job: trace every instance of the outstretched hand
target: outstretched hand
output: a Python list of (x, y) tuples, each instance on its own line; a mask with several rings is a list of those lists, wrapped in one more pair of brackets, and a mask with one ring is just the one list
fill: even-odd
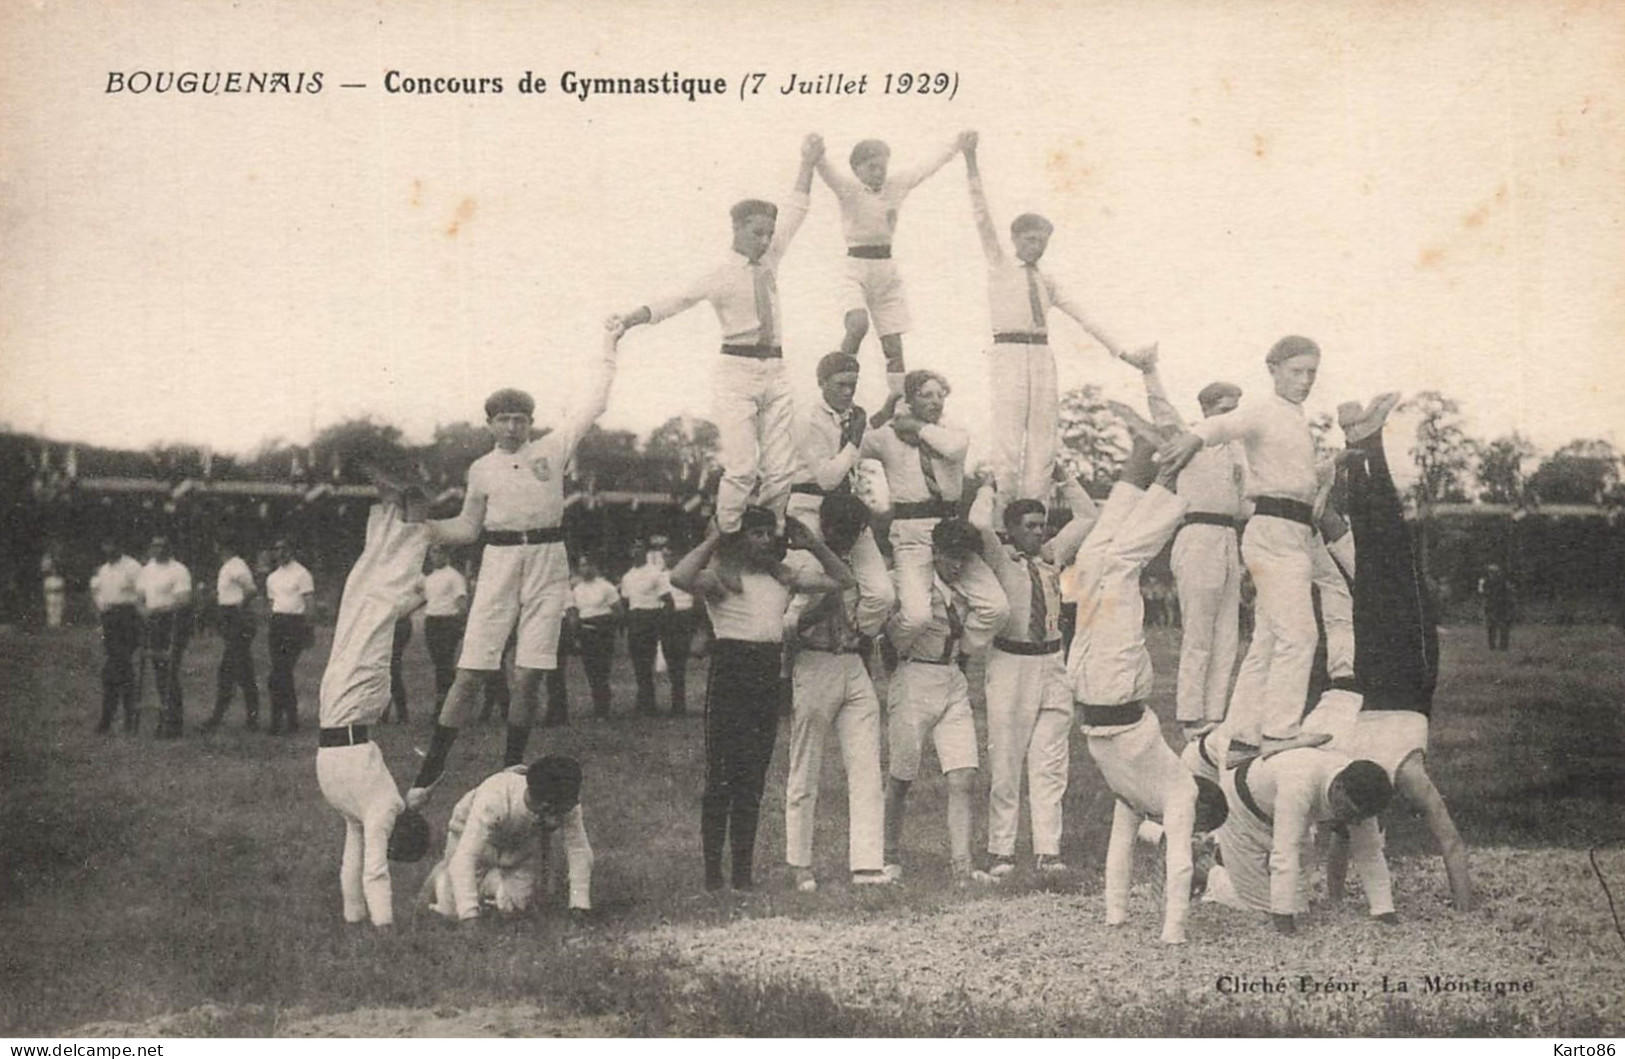
[(1133, 351), (1126, 351), (1121, 354), (1121, 359), (1125, 362), (1143, 373), (1147, 373), (1155, 369), (1158, 363), (1158, 343), (1152, 344)]
[(825, 149), (824, 141), (819, 133), (809, 133), (802, 144), (802, 158), (808, 162), (815, 162), (823, 156)]
[(604, 324), (605, 330), (610, 337), (617, 341), (626, 333), (627, 325), (624, 319), (618, 314), (613, 314), (605, 319)]
[(965, 130), (959, 135), (958, 142), (960, 150), (968, 154), (975, 152), (978, 146), (979, 138), (977, 131), (973, 130)]

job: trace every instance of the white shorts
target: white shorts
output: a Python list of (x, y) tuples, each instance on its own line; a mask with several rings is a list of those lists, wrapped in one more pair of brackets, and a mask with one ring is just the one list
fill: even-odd
[(905, 333), (910, 328), (911, 322), (900, 274), (893, 260), (847, 257), (843, 289), (846, 311), (865, 309), (869, 315), (873, 330), (881, 336)]
[(518, 643), (515, 661), (520, 668), (556, 669), (561, 623), (571, 597), (567, 551), (563, 542), (539, 544), (485, 547), (474, 596), (469, 613), (458, 668), (482, 671), (498, 671), (504, 647), (517, 624)]
[(892, 676), (888, 690), (887, 736), (890, 777), (909, 783), (918, 776), (925, 738), (931, 736), (942, 772), (978, 767), (978, 749), (965, 676), (955, 665), (940, 665), (903, 661)]

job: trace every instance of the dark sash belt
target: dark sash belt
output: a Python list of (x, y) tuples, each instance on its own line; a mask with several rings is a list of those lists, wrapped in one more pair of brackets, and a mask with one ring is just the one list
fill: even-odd
[(1331, 680), (1327, 686), (1327, 690), (1335, 690), (1353, 693), (1360, 693), (1360, 685), (1356, 677), (1340, 677)]
[(1274, 517), (1292, 521), (1314, 528), (1313, 509), (1310, 505), (1290, 498), (1263, 496), (1255, 499), (1255, 515)]
[(993, 646), (998, 650), (1007, 654), (1027, 656), (1043, 656), (1060, 652), (1063, 643), (1060, 639), (1039, 643), (1014, 640), (996, 636)]
[(914, 658), (910, 657), (902, 660), (910, 663), (937, 666), (947, 666), (955, 664), (955, 660), (950, 658)]
[(723, 355), (754, 359), (778, 359), (783, 357), (782, 347), (777, 345), (753, 344), (724, 344), (720, 347)]
[(1247, 779), (1251, 766), (1260, 758), (1252, 758), (1242, 763), (1235, 771), (1234, 780), (1237, 793), (1246, 807), (1257, 819), (1273, 824), (1272, 817), (1263, 812), (1250, 790)]
[(826, 489), (813, 482), (794, 483), (790, 488), (791, 494), (801, 494), (822, 497), (845, 494), (851, 492), (850, 480), (843, 478), (842, 482), (833, 489)]
[(370, 741), (369, 730), (366, 725), (353, 725), (341, 727), (324, 727), (319, 730), (319, 748), (344, 747), (365, 744)]
[(935, 518), (953, 518), (957, 513), (957, 504), (946, 500), (931, 500), (918, 502), (899, 502), (892, 505), (893, 520)]
[(993, 335), (994, 343), (1036, 345), (1048, 345), (1048, 339), (1047, 334), (1018, 332), (998, 332)]
[(1239, 521), (1231, 516), (1205, 512), (1188, 512), (1181, 523), (1181, 528), (1195, 524), (1219, 526), (1233, 529), (1237, 527)]
[(1107, 727), (1133, 724), (1139, 721), (1145, 710), (1143, 700), (1136, 700), (1129, 703), (1117, 705), (1099, 705), (1079, 704), (1080, 724), (1092, 727)]
[(852, 258), (871, 259), (890, 259), (892, 255), (892, 248), (888, 245), (867, 245), (863, 246), (852, 246), (847, 248), (847, 255)]
[(562, 527), (548, 527), (518, 531), (496, 530), (485, 531), (481, 540), (485, 545), (499, 546), (515, 546), (548, 543), (561, 543), (565, 539)]

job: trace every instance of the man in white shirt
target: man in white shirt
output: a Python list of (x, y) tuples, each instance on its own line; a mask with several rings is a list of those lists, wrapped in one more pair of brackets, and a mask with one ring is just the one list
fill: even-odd
[(1265, 758), (1253, 758), (1223, 773), (1222, 782), (1229, 805), (1229, 817), (1219, 833), (1222, 865), (1208, 874), (1208, 897), (1222, 904), (1269, 913), (1279, 932), (1294, 933), (1297, 915), (1307, 912), (1309, 890), (1301, 859), (1313, 824), (1342, 826), (1347, 829), (1350, 855), (1367, 897), (1371, 915), (1387, 923), (1396, 922), (1390, 877), (1376, 818), (1392, 797), (1392, 784), (1379, 764), (1323, 748), (1297, 748)]
[(104, 561), (92, 577), (90, 586), (93, 602), (100, 616), (104, 654), (102, 714), (96, 731), (109, 732), (116, 713), (122, 704), (126, 731), (134, 731), (138, 724), (137, 702), (140, 690), (134, 673), (133, 658), (141, 646), (142, 628), (138, 605), (140, 598), (138, 583), (143, 567), (112, 540), (104, 540), (101, 546)]
[(371, 729), (390, 708), (390, 653), (396, 619), (419, 606), (421, 573), (429, 536), (424, 520), (428, 505), (422, 490), (394, 477), (380, 465), (369, 469), (379, 489), (380, 502), (369, 511), (365, 547), (347, 577), (334, 629), (332, 649), (320, 684), (319, 737), (315, 771), (325, 799), (345, 820), (345, 839), (340, 869), (343, 918), (348, 923), (370, 922), (383, 929), (393, 924), (393, 896), (388, 860), (391, 835), (404, 804), (377, 743), (371, 740)]
[(424, 639), (435, 673), (435, 713), (439, 711), (455, 678), (457, 654), (462, 638), (469, 595), (466, 577), (450, 562), (447, 550), (431, 546), (429, 553), (430, 572), (426, 575), (424, 585), (425, 602)]
[(569, 871), (569, 908), (573, 919), (582, 919), (591, 908), (590, 891), (594, 857), (585, 828), (580, 801), (581, 767), (573, 757), (549, 756), (527, 765), (513, 766), (486, 779), (457, 802), (448, 823), (444, 855), (425, 882), (422, 897), (433, 912), (466, 925), (474, 924), (488, 910), (505, 917), (533, 911), (536, 890), (555, 834), (562, 840)]
[[(1249, 509), (1245, 501), (1246, 468), (1237, 443), (1208, 445), (1195, 454), (1179, 473), (1176, 490), (1189, 506), (1176, 533), (1170, 563), (1175, 582), (1181, 619), (1180, 660), (1176, 692), (1176, 717), (1188, 734), (1205, 732), (1225, 719), (1238, 649), (1242, 571), (1237, 532)], [(1159, 375), (1155, 351), (1142, 351), (1124, 359), (1142, 372), (1154, 423), (1163, 430), (1184, 430), (1188, 427), (1167, 396)], [(1231, 383), (1213, 382), (1199, 391), (1198, 400), (1204, 419), (1236, 410), (1243, 392)]]
[[(961, 590), (964, 575), (973, 563), (983, 563), (981, 534), (965, 520), (950, 517), (936, 522), (931, 531), (933, 552), (925, 622), (905, 625), (900, 612), (892, 617), (885, 630), (900, 659), (889, 683), (886, 718), (888, 755), (884, 835), (884, 872), (894, 880), (902, 878), (902, 838), (907, 798), (919, 773), (925, 741), (931, 739), (947, 788), (946, 807), (951, 871), (955, 885), (996, 883), (997, 878), (975, 867), (971, 845), (972, 821), (971, 799), (979, 758), (966, 678), (960, 663), (966, 631), (973, 623), (997, 628), (991, 611), (979, 615)], [(997, 604), (1008, 610), (1001, 591)], [(901, 568), (893, 574), (901, 582)]]
[(1035, 869), (1040, 875), (1066, 870), (1059, 851), (1063, 824), (1062, 805), (1069, 777), (1069, 747), (1073, 703), (1062, 655), (1060, 570), (1069, 564), (1098, 516), (1095, 505), (1077, 482), (1056, 468), (1073, 518), (1051, 539), (1046, 508), (1036, 499), (1024, 498), (1003, 506), (1003, 538), (994, 525), (995, 493), (991, 485), (983, 484), (968, 519), (983, 534), (982, 552), (1002, 586), (1009, 604), (1009, 617), (988, 654), (985, 679), (989, 768), (988, 852), (994, 858), (989, 872), (998, 877), (1014, 871), (1023, 766), (1026, 770)]
[(910, 191), (934, 174), (963, 148), (967, 134), (962, 134), (916, 166), (889, 173), (890, 146), (881, 140), (862, 140), (854, 146), (849, 158), (852, 175), (841, 174), (822, 152), (816, 160), (817, 172), (838, 199), (847, 254), (843, 292), (845, 300), (841, 352), (855, 358), (872, 319), (881, 341), (890, 395), (887, 414), (901, 395), (905, 369), (902, 334), (909, 329), (910, 319), (901, 277), (892, 258), (892, 245), (902, 204)]
[(139, 576), (140, 607), (145, 623), (148, 655), (152, 663), (160, 704), (160, 716), (157, 731), (158, 738), (179, 738), (183, 727), (183, 707), (181, 685), (182, 658), (191, 633), (193, 583), (188, 569), (171, 555), (168, 538), (159, 534), (151, 540), (151, 556)]
[(1259, 687), (1238, 681), (1226, 725), (1230, 730), (1232, 759), (1257, 748), (1266, 753), (1326, 742), (1326, 735), (1301, 732), (1300, 723), (1318, 638), (1312, 599), (1316, 553), (1314, 510), (1321, 482), (1314, 443), (1302, 405), (1314, 385), (1320, 361), (1319, 347), (1309, 339), (1290, 335), (1276, 343), (1265, 359), (1274, 384), (1274, 392), (1244, 403), (1235, 411), (1210, 417), (1163, 445), (1158, 458), (1180, 469), (1205, 446), (1238, 440), (1244, 447), (1248, 471), (1248, 490), (1254, 509), (1243, 536), (1242, 555), (1257, 589), (1255, 629), (1246, 667), (1263, 676)]
[[(788, 613), (796, 615), (790, 756), (785, 803), (786, 858), (801, 892), (815, 891), (818, 884), (813, 869), (814, 828), (825, 744), (833, 727), (840, 745), (848, 792), (849, 868), (854, 885), (887, 884), (893, 880), (883, 873), (883, 795), (880, 760), (880, 705), (865, 663), (872, 637), (880, 632), (890, 608), (876, 604), (894, 593), (883, 566), (871, 581), (854, 566), (855, 587), (829, 593), (808, 608), (792, 607)], [(868, 508), (850, 493), (831, 496), (821, 504), (819, 535), (844, 562), (868, 529)], [(793, 552), (786, 564), (811, 573), (818, 562), (807, 552)]]
[(783, 340), (776, 274), (787, 247), (806, 216), (814, 163), (823, 154), (823, 141), (814, 134), (804, 141), (794, 192), (782, 208), (766, 201), (747, 199), (731, 208), (733, 228), (732, 254), (682, 291), (611, 318), (611, 324), (627, 327), (662, 321), (706, 300), (712, 305), (722, 329), (722, 356), (714, 371), (712, 417), (718, 429), (718, 457), (723, 473), (718, 487), (716, 519), (724, 534), (738, 532), (742, 513), (755, 490), (757, 502), (773, 511), (782, 526), (795, 460), (791, 431), (793, 399), (783, 367)]
[(223, 719), (236, 687), (241, 687), (245, 706), (247, 730), (258, 730), (259, 701), (252, 654), (255, 625), (249, 602), (258, 592), (252, 573), (235, 542), (227, 536), (217, 543), (217, 552), (221, 560), (216, 586), (217, 620), (223, 643), (222, 654), (218, 669), (214, 712), (200, 728), (206, 732), (217, 728)]
[[(819, 533), (821, 506), (828, 496), (855, 494), (859, 476), (858, 467), (867, 426), (865, 411), (854, 403), (860, 370), (857, 358), (845, 352), (833, 352), (821, 358), (815, 371), (822, 399), (798, 408), (793, 423), (798, 464), (789, 502), (789, 514)], [(871, 528), (865, 527), (848, 559), (859, 579), (877, 587), (873, 605), (883, 609), (882, 621), (896, 603), (892, 582)]]
[(1010, 225), (1014, 256), (1006, 253), (986, 199), (977, 160), (977, 134), (966, 133), (964, 150), (974, 218), (986, 259), (993, 344), (988, 351), (989, 389), (993, 415), (992, 456), (1001, 502), (1022, 498), (1047, 500), (1059, 434), (1058, 385), (1054, 355), (1049, 344), (1049, 310), (1055, 307), (1073, 318), (1113, 356), (1122, 357), (1125, 351), (1064, 290), (1038, 267), (1054, 228), (1050, 221), (1035, 213), (1020, 214)]
[(310, 619), (313, 604), (314, 584), (311, 574), (296, 558), (290, 541), (282, 537), (274, 545), (274, 560), (277, 565), (267, 576), (266, 591), (270, 607), (268, 642), (271, 666), (268, 682), (271, 711), (269, 730), (272, 735), (298, 730), (298, 704), (295, 668), (299, 658), (312, 642)]
[[(862, 455), (881, 460), (892, 502), (891, 542), (900, 610), (890, 636), (900, 651), (930, 619), (933, 570), (932, 532), (940, 520), (956, 517), (963, 490), (965, 460), (970, 438), (964, 430), (941, 423), (950, 386), (944, 377), (929, 370), (909, 371), (904, 382), (906, 411), (881, 428), (868, 430), (862, 438)], [(954, 586), (970, 607), (963, 648), (973, 654), (985, 649), (1008, 616), (1009, 604), (999, 583), (980, 554), (968, 556)]]
[(632, 545), (634, 566), (622, 576), (619, 594), (624, 598), (627, 614), (627, 643), (637, 685), (636, 712), (644, 716), (656, 715), (655, 662), (663, 614), (670, 603), (669, 581), (663, 558), (645, 542), (639, 541)]
[(609, 717), (612, 707), (610, 676), (617, 631), (622, 622), (624, 609), (620, 594), (614, 585), (601, 576), (599, 565), (591, 555), (583, 555), (577, 563), (578, 580), (572, 589), (571, 615), (583, 665), (591, 692), (596, 717)]
[[(470, 465), (462, 510), (457, 517), (429, 523), (434, 543), (450, 546), (482, 542), (484, 547), (456, 677), (442, 707), (428, 753), (406, 801), (414, 810), (426, 804), (461, 726), (472, 719), (488, 675), (500, 669), (504, 648), (517, 626), (516, 669), (518, 708), (509, 714), (504, 766), (521, 763), (539, 701), (544, 674), (558, 671), (558, 646), (564, 615), (570, 600), (569, 565), (562, 524), (564, 512), (563, 478), (580, 440), (606, 409), (615, 372), (617, 345), (624, 330), (617, 324), (605, 330), (601, 352), (591, 358), (592, 378), (588, 389), (551, 432), (532, 441), (534, 399), (524, 392), (505, 388), (488, 397), (485, 408), (495, 447)], [(563, 687), (556, 675), (549, 679), (550, 690)]]

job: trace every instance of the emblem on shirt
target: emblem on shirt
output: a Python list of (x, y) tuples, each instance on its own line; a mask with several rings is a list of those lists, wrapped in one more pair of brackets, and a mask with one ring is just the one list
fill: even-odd
[(542, 455), (533, 458), (530, 462), (531, 471), (539, 481), (547, 482), (552, 480), (552, 473), (550, 460), (548, 456)]

